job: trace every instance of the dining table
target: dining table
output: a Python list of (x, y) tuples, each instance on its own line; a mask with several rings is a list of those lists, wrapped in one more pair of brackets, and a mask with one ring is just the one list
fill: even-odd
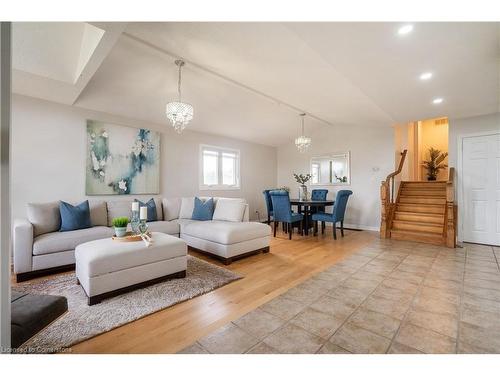
[(309, 235), (309, 231), (310, 227), (309, 217), (311, 212), (311, 208), (324, 208), (319, 211), (325, 211), (325, 207), (332, 206), (335, 204), (335, 200), (308, 200), (294, 199), (290, 199), (290, 203), (292, 207), (297, 205), (298, 212), (304, 215), (302, 226), (305, 236)]

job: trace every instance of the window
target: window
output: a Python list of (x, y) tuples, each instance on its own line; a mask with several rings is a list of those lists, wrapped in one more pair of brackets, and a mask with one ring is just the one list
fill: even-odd
[(312, 163), (311, 166), (312, 182), (313, 184), (317, 184), (319, 183), (320, 165), (319, 163)]
[(227, 149), (213, 146), (201, 145), (200, 148), (200, 190), (223, 190), (240, 189), (240, 164), (239, 162), (240, 154), (239, 150)]

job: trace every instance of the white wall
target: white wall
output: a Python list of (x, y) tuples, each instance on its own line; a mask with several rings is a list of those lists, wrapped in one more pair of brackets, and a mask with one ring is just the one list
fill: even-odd
[(381, 128), (357, 127), (349, 125), (332, 127), (325, 126), (311, 135), (312, 145), (309, 151), (303, 154), (299, 153), (293, 142), (279, 147), (278, 152), (278, 185), (291, 187), (291, 197), (298, 197), (298, 186), (293, 177), (293, 173), (309, 173), (310, 157), (337, 152), (351, 151), (351, 185), (343, 187), (330, 185), (328, 198), (334, 199), (337, 191), (341, 189), (348, 189), (353, 191), (353, 195), (349, 199), (345, 222), (346, 226), (355, 227), (362, 229), (378, 230), (380, 225), (380, 183), (390, 173), (394, 170), (394, 131), (393, 127)]
[[(212, 196), (244, 197), (249, 202), (251, 219), (256, 219), (255, 211), (259, 209), (262, 219), (265, 215), (265, 206), (262, 195), (262, 190), (276, 186), (277, 163), (275, 148), (186, 130), (182, 135), (176, 134), (168, 123), (162, 124), (152, 124), (98, 112), (90, 111), (17, 95), (13, 96), (12, 108), (12, 217), (26, 217), (26, 203), (60, 200), (76, 201), (83, 200), (85, 196), (85, 175), (86, 119), (93, 119), (136, 127), (148, 128), (162, 132), (161, 145), (161, 174), (160, 191), (162, 196), (171, 197), (214, 195)], [(234, 191), (199, 191), (199, 147), (201, 143), (217, 146), (235, 148), (241, 150), (241, 189)]]

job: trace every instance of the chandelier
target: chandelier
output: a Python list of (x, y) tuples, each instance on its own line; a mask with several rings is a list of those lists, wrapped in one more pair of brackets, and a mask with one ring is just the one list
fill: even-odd
[(172, 125), (176, 132), (180, 134), (184, 129), (189, 122), (193, 119), (194, 110), (192, 105), (181, 101), (181, 70), (185, 63), (183, 60), (176, 60), (175, 63), (178, 67), (178, 101), (169, 102), (166, 106), (166, 114), (167, 118), (171, 121)]
[(307, 150), (311, 144), (311, 138), (305, 136), (304, 133), (304, 118), (306, 114), (302, 113), (301, 115), (300, 113), (301, 119), (301, 131), (302, 129), (301, 136), (300, 136), (295, 139), (295, 144), (299, 151), (299, 152), (303, 153), (307, 151)]

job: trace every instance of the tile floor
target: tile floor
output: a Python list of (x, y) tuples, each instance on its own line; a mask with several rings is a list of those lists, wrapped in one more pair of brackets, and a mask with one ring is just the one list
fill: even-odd
[(467, 244), (463, 248), (449, 249), (431, 245), (376, 239), (374, 243), (238, 319), (226, 325), (179, 352), (182, 353), (395, 353), (500, 353), (500, 248)]

